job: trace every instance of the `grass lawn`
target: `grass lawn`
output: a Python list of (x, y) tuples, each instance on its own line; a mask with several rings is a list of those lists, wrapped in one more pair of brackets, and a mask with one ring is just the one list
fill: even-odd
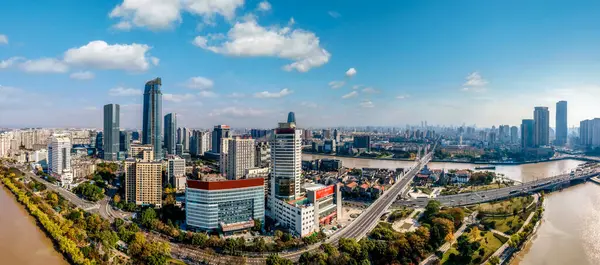
[(491, 222), (495, 222), (495, 229), (499, 231), (510, 235), (518, 231), (524, 222), (524, 220), (520, 218), (519, 214), (518, 216), (500, 217), (487, 217), (483, 218), (482, 222), (485, 223)]
[[(492, 255), (503, 243), (497, 238), (496, 238), (492, 232), (484, 232), (484, 235), (482, 237), (478, 232), (476, 235), (474, 231), (468, 235), (472, 241), (477, 240), (481, 245), (480, 249), (476, 250), (471, 258), (471, 264), (480, 264)], [(445, 253), (441, 260), (441, 264), (450, 265), (468, 265), (449, 258), (452, 253), (458, 255), (459, 253), (454, 246), (450, 250)], [(480, 255), (480, 250), (483, 250), (483, 255)], [(479, 262), (472, 262), (476, 260)]]
[(523, 207), (529, 205), (533, 200), (533, 196), (527, 196), (525, 197), (513, 197), (508, 200), (504, 200), (499, 202), (486, 203), (478, 205), (477, 208), (480, 212), (487, 213), (508, 214), (512, 214), (516, 210), (521, 213)]

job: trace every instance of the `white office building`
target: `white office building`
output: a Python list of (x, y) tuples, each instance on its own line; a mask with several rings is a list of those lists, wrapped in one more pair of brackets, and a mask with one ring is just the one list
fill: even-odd
[(221, 156), (221, 174), (231, 180), (239, 179), (245, 176), (247, 169), (254, 168), (255, 160), (255, 143), (254, 139), (246, 139), (237, 137), (233, 138), (223, 139), (223, 146)]
[(177, 191), (185, 190), (186, 181), (185, 168), (186, 167), (185, 163), (185, 159), (181, 158), (177, 156), (169, 156), (167, 160), (167, 167), (166, 171), (167, 175), (167, 179)]

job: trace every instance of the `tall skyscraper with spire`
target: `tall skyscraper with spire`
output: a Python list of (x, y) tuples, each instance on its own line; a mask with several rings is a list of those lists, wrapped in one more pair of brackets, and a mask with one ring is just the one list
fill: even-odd
[(566, 144), (567, 142), (568, 131), (567, 118), (567, 101), (560, 101), (556, 103), (556, 141), (555, 139), (556, 144), (561, 146)]
[(163, 120), (162, 111), (162, 99), (161, 84), (162, 86), (161, 78), (157, 78), (147, 82), (145, 86), (143, 104), (143, 126), (142, 143), (152, 145), (153, 147), (155, 159), (159, 160), (163, 158), (162, 145), (162, 118)]

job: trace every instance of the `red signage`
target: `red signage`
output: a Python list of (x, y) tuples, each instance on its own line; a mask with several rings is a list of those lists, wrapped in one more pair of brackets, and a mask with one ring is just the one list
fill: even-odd
[(331, 185), (317, 191), (316, 192), (316, 199), (318, 200), (322, 198), (333, 194), (334, 192), (334, 185)]

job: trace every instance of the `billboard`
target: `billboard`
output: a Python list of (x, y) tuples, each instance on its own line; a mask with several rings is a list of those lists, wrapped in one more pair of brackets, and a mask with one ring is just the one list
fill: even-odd
[(318, 200), (322, 198), (333, 194), (334, 192), (334, 185), (331, 185), (317, 191), (316, 192), (316, 199)]

